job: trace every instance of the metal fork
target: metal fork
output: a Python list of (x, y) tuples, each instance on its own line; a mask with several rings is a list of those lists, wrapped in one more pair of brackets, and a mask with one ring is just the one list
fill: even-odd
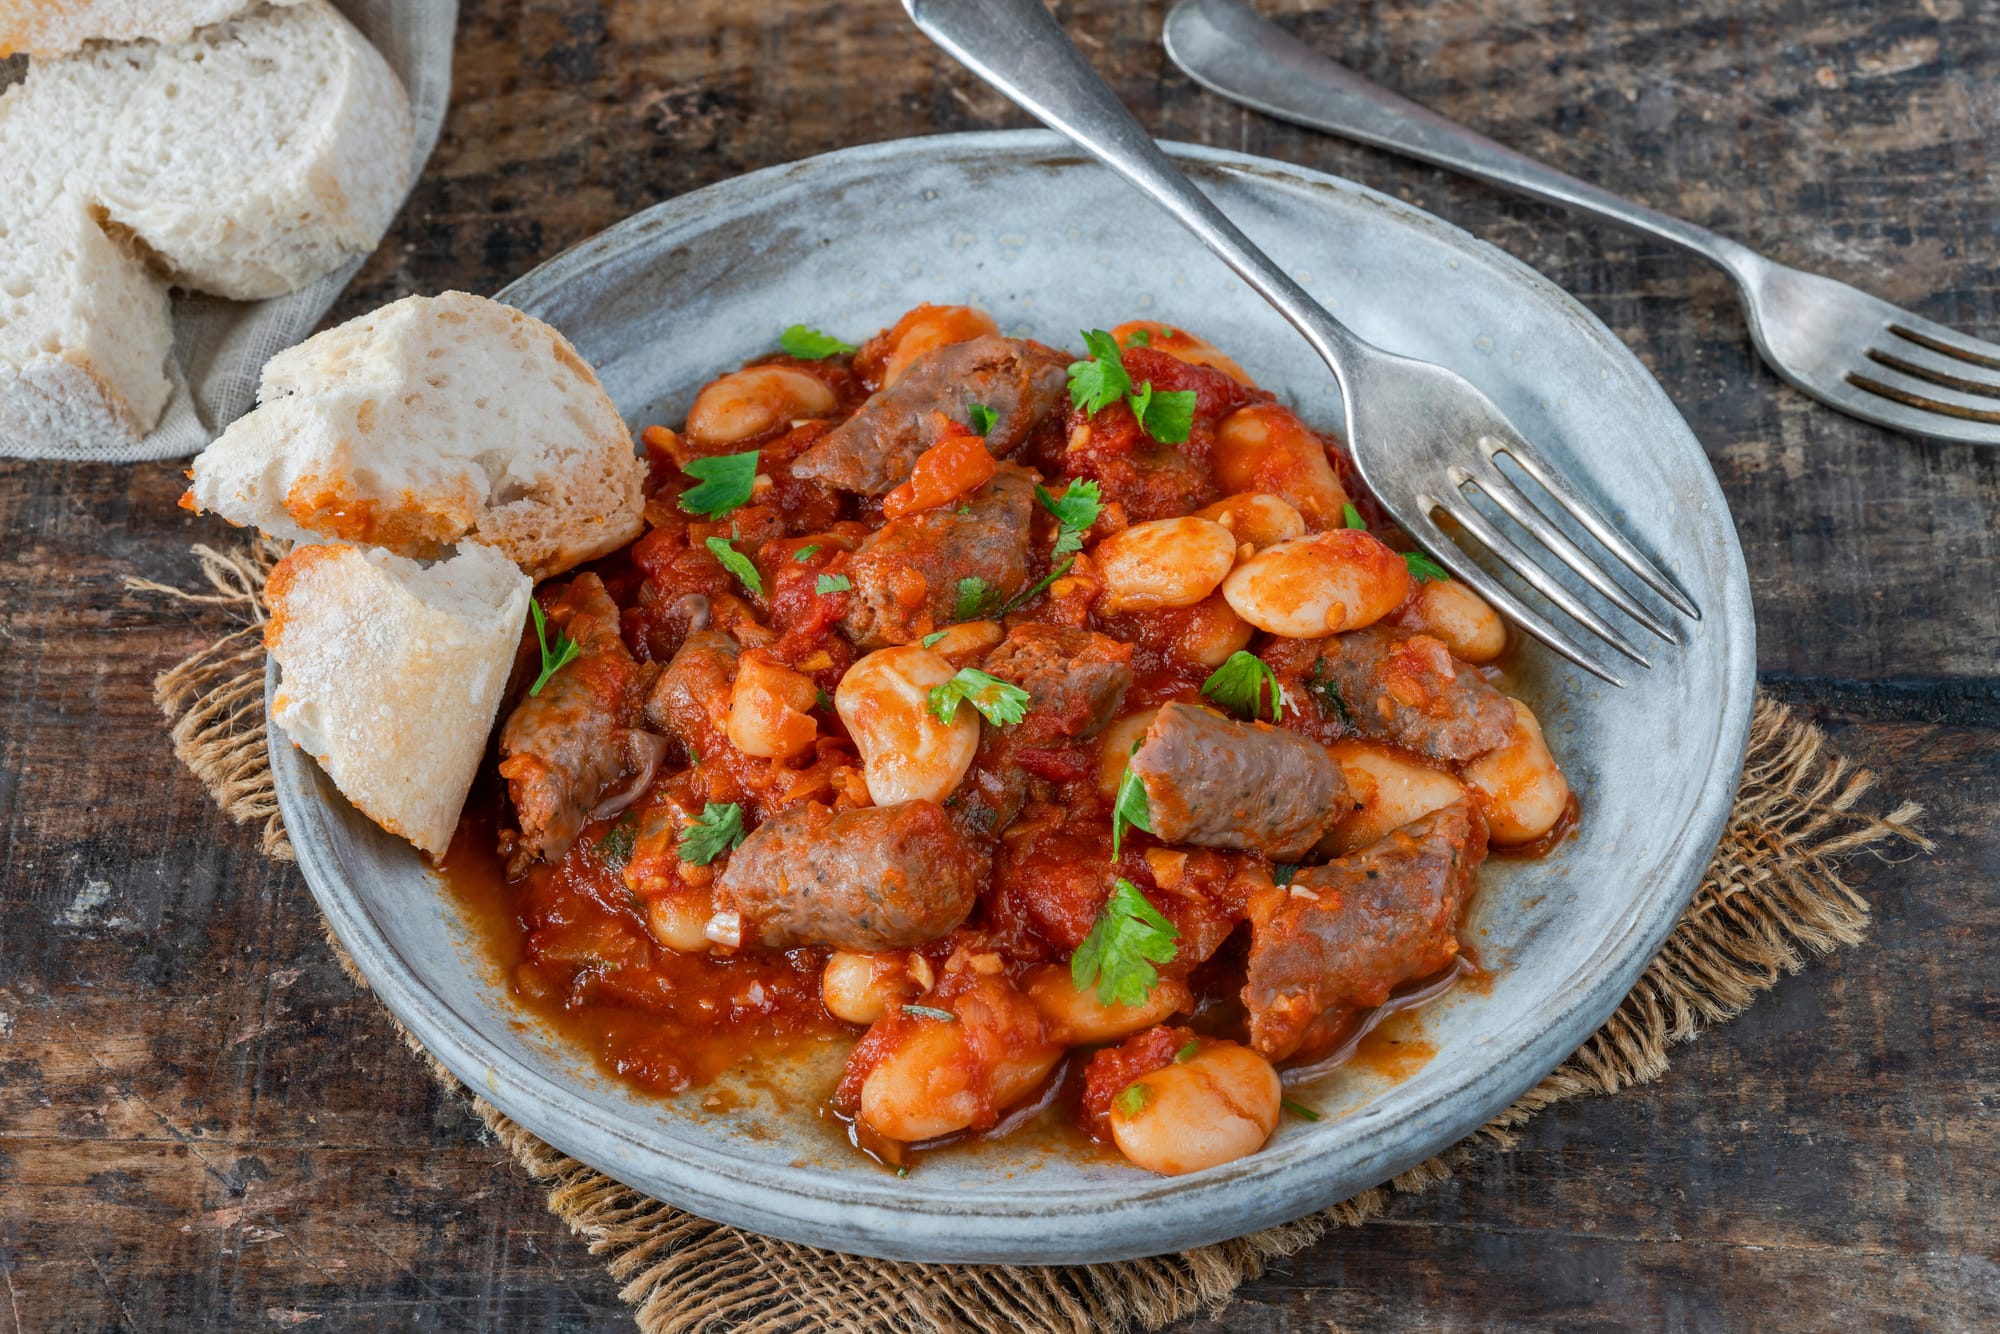
[(2000, 345), (1967, 336), (1834, 280), (1784, 266), (1713, 232), (1626, 200), (1513, 151), (1395, 94), (1310, 49), (1234, 0), (1183, 0), (1166, 21), (1164, 36), (1170, 57), (1200, 85), (1265, 113), (1432, 163), (1549, 202), (1579, 210), (1684, 248), (1722, 267), (1735, 281), (1757, 350), (1782, 378), (1815, 399), (1863, 420), (1908, 433), (1982, 445), (2000, 444)]
[(1176, 218), (1293, 324), (1332, 370), (1341, 391), (1346, 417), (1345, 439), (1358, 473), (1394, 519), (1455, 575), (1521, 628), (1564, 657), (1616, 686), (1625, 682), (1477, 565), (1439, 527), (1433, 515), (1442, 511), (1563, 612), (1632, 661), (1650, 667), (1648, 659), (1621, 633), (1507, 537), (1464, 493), (1474, 486), (1544, 545), (1550, 554), (1643, 628), (1678, 645), (1674, 630), (1616, 582), (1503, 473), (1495, 459), (1504, 454), (1641, 581), (1683, 614), (1699, 618), (1697, 606), (1537, 452), (1478, 389), (1450, 369), (1384, 351), (1353, 334), (1240, 232), (1172, 163), (1086, 62), (1039, 0), (903, 0), (917, 26), (961, 62), (1027, 110), (1092, 153)]

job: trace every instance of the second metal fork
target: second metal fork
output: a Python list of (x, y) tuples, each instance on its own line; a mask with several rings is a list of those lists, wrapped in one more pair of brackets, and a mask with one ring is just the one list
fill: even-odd
[(1643, 606), (1561, 530), (1497, 465), (1504, 453), (1564, 511), (1656, 594), (1690, 618), (1701, 615), (1695, 604), (1532, 447), (1491, 401), (1469, 382), (1448, 368), (1383, 351), (1349, 331), (1235, 227), (1172, 163), (1076, 50), (1040, 0), (903, 0), (917, 26), (982, 78), (1106, 163), (1177, 219), (1292, 323), (1333, 371), (1345, 402), (1347, 446), (1359, 474), (1397, 523), (1460, 579), (1526, 632), (1579, 666), (1617, 686), (1624, 681), (1474, 562), (1437, 525), (1441, 511), (1562, 611), (1630, 660), (1650, 665), (1635, 645), (1504, 534), (1468, 497), (1466, 487), (1475, 487), (1544, 546), (1547, 552), (1644, 628), (1673, 644), (1680, 642), (1670, 626)]
[(1784, 266), (1711, 231), (1629, 201), (1522, 155), (1401, 97), (1311, 50), (1234, 0), (1182, 0), (1166, 21), (1165, 42), (1172, 60), (1203, 86), (1271, 115), (1407, 155), (1540, 199), (1593, 215), (1679, 246), (1722, 267), (1737, 284), (1755, 344), (1768, 364), (1797, 389), (1850, 415), (1899, 431), (1974, 444), (2000, 444), (2000, 345), (1967, 336), (1837, 281)]

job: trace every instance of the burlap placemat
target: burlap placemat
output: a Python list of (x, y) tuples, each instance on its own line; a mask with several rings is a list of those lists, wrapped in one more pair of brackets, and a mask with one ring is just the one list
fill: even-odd
[[(1921, 808), (1904, 802), (1883, 816), (1859, 809), (1874, 780), (1829, 749), (1820, 731), (1760, 696), (1741, 784), (1725, 834), (1684, 918), (1614, 1016), (1560, 1067), (1479, 1132), (1402, 1176), (1302, 1220), (1215, 1246), (1128, 1263), (1069, 1267), (945, 1266), (888, 1262), (829, 1253), (711, 1223), (638, 1193), (549, 1147), (468, 1089), (403, 1033), (440, 1082), (465, 1097), (519, 1164), (547, 1190), (547, 1204), (606, 1264), (646, 1334), (814, 1329), (905, 1334), (1078, 1334), (1161, 1325), (1200, 1309), (1220, 1307), (1240, 1283), (1336, 1227), (1357, 1225), (1383, 1211), (1392, 1191), (1423, 1191), (1474, 1154), (1510, 1146), (1516, 1128), (1552, 1103), (1586, 1094), (1609, 1094), (1655, 1078), (1666, 1069), (1668, 1047), (1734, 1015), (1809, 956), (1858, 942), (1869, 910), (1838, 874), (1840, 858), (1893, 840), (1933, 848), (1911, 825)], [(174, 751), (233, 819), (259, 825), (266, 856), (291, 860), (273, 791), (266, 749), (261, 589), (280, 546), (260, 541), (226, 551), (194, 547), (210, 591), (192, 592), (132, 578), (128, 587), (213, 608), (217, 638), (157, 678), (156, 697), (172, 725)], [(330, 946), (356, 984), (367, 986), (329, 931)]]

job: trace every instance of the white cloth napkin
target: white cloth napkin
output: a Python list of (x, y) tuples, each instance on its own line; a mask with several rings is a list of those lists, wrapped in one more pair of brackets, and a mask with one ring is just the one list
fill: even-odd
[[(26, 456), (85, 462), (125, 462), (183, 457), (198, 452), (253, 403), (261, 369), (270, 356), (308, 337), (365, 261), (365, 255), (293, 294), (258, 302), (235, 302), (175, 289), (172, 300), (172, 395), (155, 429), (135, 445), (88, 441), (53, 453), (31, 452)], [(415, 132), (412, 185), (430, 155), (439, 134), (449, 94), (458, 0), (334, 0), (335, 4), (379, 49), (409, 91)]]

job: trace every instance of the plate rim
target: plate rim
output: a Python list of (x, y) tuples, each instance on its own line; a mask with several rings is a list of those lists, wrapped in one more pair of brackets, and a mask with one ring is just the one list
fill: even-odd
[[(1171, 156), (1258, 178), (1337, 191), (1374, 203), (1401, 225), (1423, 227), (1455, 248), (1478, 256), (1563, 310), (1587, 335), (1636, 368), (1701, 464), (1697, 480), (1716, 510), (1724, 537), (1724, 586), (1742, 594), (1719, 611), (1724, 687), (1717, 751), (1669, 857), (1655, 866), (1672, 891), (1630, 905), (1573, 975), (1589, 974), (1579, 1000), (1551, 1022), (1523, 1014), (1491, 1037), (1497, 1057), (1403, 1113), (1411, 1117), (1443, 1106), (1440, 1129), (1417, 1147), (1365, 1157), (1348, 1168), (1372, 1180), (1329, 1180), (1311, 1203), (1263, 1201), (1252, 1221), (1202, 1225), (1200, 1209), (1171, 1234), (1146, 1223), (1164, 1202), (1235, 1191), (1255, 1193), (1301, 1153), (1261, 1154), (1189, 1177), (1135, 1180), (1109, 1200), (1051, 1208), (1047, 1191), (1010, 1181), (942, 1201), (845, 1179), (817, 1189), (750, 1155), (681, 1151), (572, 1093), (488, 1040), (432, 991), (380, 931), (338, 862), (307, 759), (268, 718), (277, 665), (267, 664), (267, 738), (280, 807), (308, 886), (340, 941), (390, 1011), (466, 1086), (554, 1146), (622, 1182), (647, 1157), (671, 1166), (672, 1189), (633, 1186), (698, 1214), (789, 1240), (888, 1259), (1012, 1263), (1108, 1262), (1188, 1249), (1304, 1216), (1408, 1169), (1477, 1129), (1559, 1065), (1611, 1016), (1680, 919), (1725, 825), (1741, 775), (1755, 693), (1755, 634), (1745, 561), (1729, 510), (1699, 441), (1670, 398), (1624, 343), (1573, 296), (1519, 259), (1439, 217), (1358, 182), (1276, 160), (1203, 145), (1166, 142)], [(535, 303), (656, 230), (669, 230), (781, 180), (914, 155), (961, 162), (1001, 154), (1055, 170), (1096, 164), (1051, 131), (1011, 130), (930, 135), (858, 145), (732, 177), (652, 206), (572, 245), (501, 289), (495, 298), (533, 312)], [(579, 1153), (567, 1130), (579, 1121), (602, 1135), (615, 1154)], [(1383, 1135), (1369, 1104), (1341, 1121), (1359, 1143)], [(943, 1248), (921, 1225), (947, 1218), (959, 1228)], [(804, 1204), (818, 1205), (817, 1223), (797, 1211)], [(1480, 1098), (1476, 1082), (1493, 1080)]]

